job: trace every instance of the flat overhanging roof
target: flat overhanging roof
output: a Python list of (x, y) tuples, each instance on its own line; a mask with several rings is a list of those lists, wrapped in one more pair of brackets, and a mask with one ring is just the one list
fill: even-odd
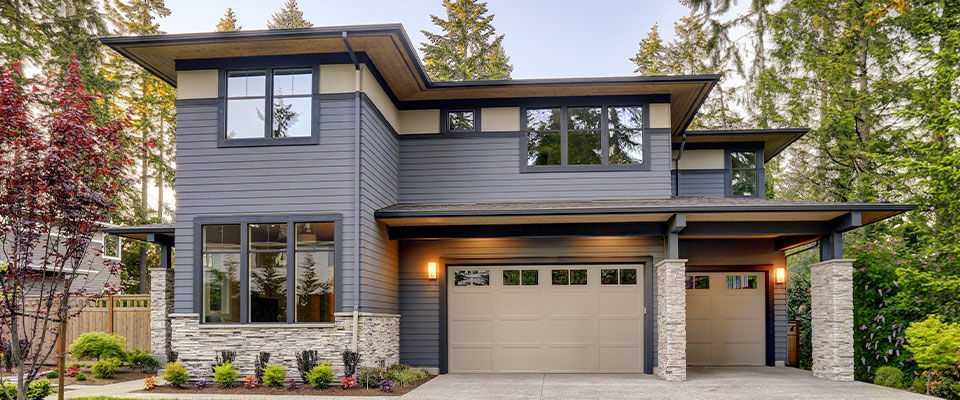
[(177, 62), (219, 58), (313, 54), (342, 54), (348, 51), (341, 34), (345, 32), (353, 50), (368, 59), (386, 87), (384, 88), (399, 108), (433, 108), (437, 102), (459, 100), (549, 98), (553, 97), (659, 95), (668, 96), (671, 106), (671, 123), (674, 135), (685, 129), (720, 76), (715, 74), (676, 76), (638, 76), (591, 78), (491, 80), (484, 81), (436, 82), (429, 79), (411, 41), (400, 24), (385, 24), (305, 28), (299, 29), (217, 32), (101, 38), (103, 43), (175, 87)]
[(174, 238), (174, 224), (144, 224), (146, 225), (128, 226), (117, 226), (103, 229), (103, 232), (131, 239), (163, 244), (168, 245), (172, 245)]
[[(699, 145), (714, 143), (762, 143), (764, 151), (764, 162), (768, 161), (777, 155), (809, 131), (809, 128), (775, 128), (771, 129), (740, 129), (706, 130), (686, 130), (686, 148), (695, 148)], [(673, 139), (673, 149), (679, 148), (682, 138), (676, 135)]]

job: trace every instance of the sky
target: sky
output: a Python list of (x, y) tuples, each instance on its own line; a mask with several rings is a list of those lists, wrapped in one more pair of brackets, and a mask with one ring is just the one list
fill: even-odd
[[(640, 41), (654, 24), (659, 24), (661, 35), (666, 42), (673, 38), (673, 23), (690, 11), (675, 0), (550, 0), (487, 0), (488, 11), (495, 15), (493, 23), (498, 34), (505, 34), (504, 47), (514, 67), (512, 78), (558, 78), (633, 75), (635, 66), (629, 60), (636, 52)], [(417, 49), (425, 39), (421, 29), (439, 33), (440, 29), (431, 23), (430, 14), (446, 17), (440, 0), (355, 0), (344, 2), (309, 0), (299, 0), (304, 16), (316, 26), (401, 23)], [(268, 18), (280, 8), (285, 0), (166, 0), (165, 4), (171, 11), (171, 15), (159, 21), (161, 30), (170, 33), (211, 32), (228, 6), (234, 9), (243, 30), (265, 29)]]

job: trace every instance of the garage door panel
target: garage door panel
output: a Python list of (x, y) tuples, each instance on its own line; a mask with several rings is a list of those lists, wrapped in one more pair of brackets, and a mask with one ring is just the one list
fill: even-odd
[(687, 337), (688, 341), (710, 341), (713, 335), (712, 330), (713, 323), (712, 319), (697, 319), (695, 320), (687, 319)]
[(457, 300), (449, 302), (449, 308), (448, 312), (452, 315), (463, 316), (490, 316), (492, 312), (492, 304), (493, 294), (489, 292), (482, 292), (478, 293), (472, 292), (459, 292), (454, 294)]
[(590, 346), (580, 346), (576, 347), (553, 347), (546, 351), (543, 358), (545, 362), (545, 367), (548, 372), (577, 372), (594, 369), (595, 367), (591, 368), (591, 356), (592, 350)]
[(765, 335), (764, 330), (759, 329), (757, 319), (729, 319), (725, 325), (724, 323), (724, 336), (728, 342), (739, 341), (750, 341), (755, 342), (763, 340)]
[(637, 346), (617, 347), (604, 347), (599, 348), (598, 352), (599, 356), (599, 363), (598, 368), (600, 372), (629, 372), (636, 371), (641, 369), (641, 352)]
[(686, 289), (687, 309), (687, 332), (688, 338), (687, 351), (688, 363), (692, 365), (764, 365), (766, 357), (765, 293), (762, 288), (742, 288), (742, 283), (748, 281), (747, 277), (755, 277), (755, 282), (760, 283), (764, 275), (750, 272), (730, 272), (716, 273), (698, 272), (686, 274), (695, 277), (709, 276), (709, 286), (701, 286)]
[(719, 356), (723, 360), (722, 365), (762, 365), (765, 360), (765, 354), (761, 352), (757, 352), (755, 342), (749, 342), (747, 343), (727, 343), (723, 346), (717, 348), (718, 352), (715, 356)]
[(713, 347), (711, 342), (703, 342), (689, 341), (688, 339), (687, 348), (687, 362), (691, 365), (711, 365), (713, 358)]
[(697, 294), (699, 295), (690, 294), (690, 290), (688, 290), (687, 303), (687, 319), (700, 319), (711, 318), (712, 314), (712, 298), (707, 294)]
[(464, 372), (488, 372), (492, 370), (492, 348), (486, 347), (482, 348), (460, 347), (456, 347), (449, 350), (449, 369), (453, 371)]
[(515, 291), (507, 290), (494, 297), (493, 300), (495, 305), (493, 314), (505, 317), (512, 316), (537, 316), (542, 314), (542, 297), (539, 291), (531, 291), (527, 290), (521, 291)]
[(502, 319), (498, 325), (495, 334), (497, 344), (510, 345), (521, 345), (526, 344), (539, 346), (542, 341), (542, 327), (539, 319)]
[(598, 330), (598, 342), (602, 344), (611, 343), (637, 343), (641, 336), (641, 322), (639, 318), (629, 318), (619, 319), (601, 318), (598, 322), (599, 329)]
[(563, 291), (550, 292), (545, 303), (546, 313), (549, 316), (579, 316), (595, 314), (597, 310), (595, 293), (579, 291)]
[(591, 343), (591, 330), (592, 320), (585, 318), (568, 318), (566, 319), (551, 319), (546, 321), (547, 345), (578, 344)]
[(518, 373), (525, 372), (538, 372), (543, 370), (541, 354), (541, 349), (538, 345), (537, 347), (499, 347), (493, 349), (493, 369), (500, 372)]
[(461, 319), (456, 319), (449, 324), (448, 329), (450, 338), (455, 341), (454, 343), (460, 345), (490, 345), (493, 343), (492, 338), (492, 321), (488, 319), (483, 320)]

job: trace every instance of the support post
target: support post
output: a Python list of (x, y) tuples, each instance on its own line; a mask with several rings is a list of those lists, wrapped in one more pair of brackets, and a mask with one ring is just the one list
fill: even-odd
[(682, 381), (686, 380), (687, 361), (686, 356), (686, 293), (684, 284), (686, 259), (665, 259), (656, 264), (657, 295), (657, 364), (654, 371), (657, 376), (668, 381)]
[(853, 295), (853, 259), (836, 258), (810, 265), (811, 289), (813, 375), (819, 378), (835, 381), (854, 381), (854, 351), (853, 334), (854, 330)]
[(113, 334), (115, 333), (115, 310), (114, 295), (112, 292), (108, 294), (108, 312), (109, 320), (108, 329), (108, 333)]
[[(164, 362), (166, 361), (166, 355), (170, 348), (171, 337), (172, 333), (170, 315), (173, 311), (173, 269), (167, 268), (151, 268), (151, 291), (150, 306), (151, 310), (150, 329), (150, 339), (151, 353), (157, 358)], [(166, 254), (169, 261), (169, 247), (161, 245), (161, 262)]]

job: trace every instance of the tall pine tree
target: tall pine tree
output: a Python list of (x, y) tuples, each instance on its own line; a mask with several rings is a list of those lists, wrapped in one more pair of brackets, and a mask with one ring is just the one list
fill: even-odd
[(267, 25), (268, 29), (283, 29), (306, 28), (312, 27), (314, 25), (303, 17), (303, 13), (299, 8), (297, 0), (287, 0), (282, 9), (274, 14), (268, 22)]
[(227, 8), (227, 9), (223, 17), (221, 18), (216, 26), (216, 31), (222, 32), (227, 31), (238, 31), (242, 29), (242, 27), (238, 25), (236, 15), (232, 8)]
[(431, 14), (432, 22), (442, 29), (442, 33), (438, 34), (422, 30), (428, 41), (421, 43), (425, 66), (431, 79), (441, 81), (457, 81), (509, 79), (513, 68), (502, 44), (504, 35), (497, 35), (492, 24), (493, 14), (488, 15), (487, 3), (474, 0), (442, 0), (446, 13), (446, 20)]

